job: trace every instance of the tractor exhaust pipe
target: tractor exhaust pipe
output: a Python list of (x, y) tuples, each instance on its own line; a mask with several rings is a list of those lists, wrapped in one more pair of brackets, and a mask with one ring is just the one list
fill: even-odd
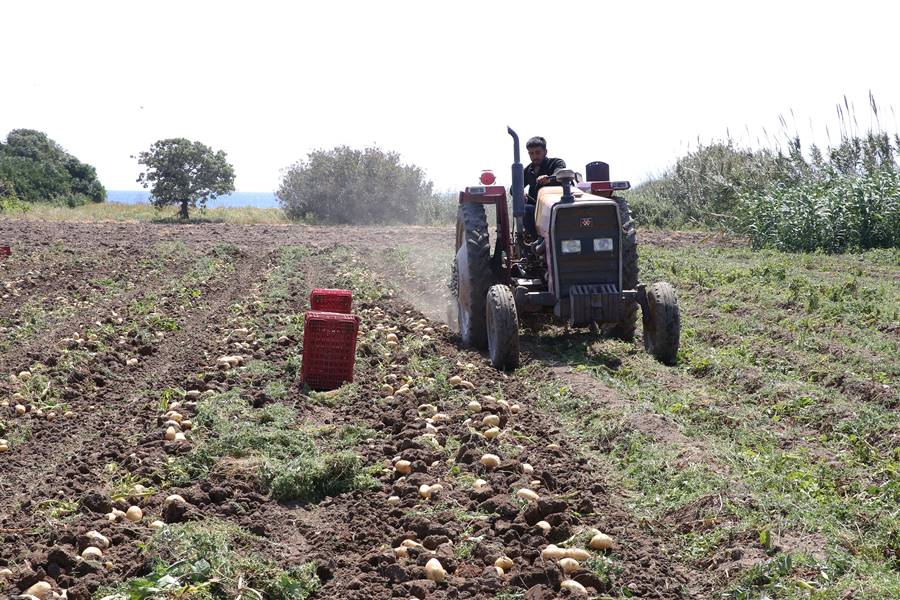
[(524, 186), (524, 168), (520, 160), (520, 148), (519, 137), (515, 131), (508, 127), (508, 133), (512, 136), (514, 143), (514, 162), (511, 167), (512, 171), (512, 184), (511, 189), (513, 205), (513, 214), (515, 221), (516, 233), (521, 234), (524, 229), (523, 221), (525, 209)]

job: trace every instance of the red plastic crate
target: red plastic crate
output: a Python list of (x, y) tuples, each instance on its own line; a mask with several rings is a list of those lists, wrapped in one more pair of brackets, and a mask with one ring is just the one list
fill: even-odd
[(355, 359), (357, 338), (360, 320), (357, 316), (323, 311), (308, 311), (305, 316), (301, 378), (302, 382), (316, 390), (325, 390), (336, 389), (346, 382), (352, 382)]
[(311, 291), (310, 298), (310, 310), (315, 311), (322, 311), (346, 314), (350, 314), (352, 305), (352, 291), (341, 289), (328, 289), (318, 288)]

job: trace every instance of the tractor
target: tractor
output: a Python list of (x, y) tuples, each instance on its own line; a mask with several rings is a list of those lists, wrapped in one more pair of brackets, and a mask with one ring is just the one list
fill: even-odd
[[(680, 313), (673, 285), (661, 281), (648, 286), (639, 283), (636, 230), (626, 199), (615, 193), (630, 189), (629, 181), (610, 181), (608, 164), (600, 161), (586, 165), (584, 182), (580, 174), (568, 169), (559, 169), (545, 186), (539, 189), (535, 203), (526, 205), (524, 190), (524, 169), (520, 159), (519, 136), (510, 128), (506, 128), (513, 141), (512, 190), (513, 223), (509, 218), (506, 188), (498, 184), (491, 170), (482, 172), (478, 185), (466, 187), (459, 195), (455, 253), (450, 285), (456, 300), (460, 336), (465, 344), (487, 352), (495, 369), (513, 369), (519, 365), (519, 322), (538, 321), (538, 316), (576, 328), (589, 327), (626, 341), (634, 341), (639, 306), (642, 314), (644, 344), (647, 351), (662, 363), (671, 364), (676, 360), (680, 336)], [(496, 221), (495, 240), (491, 243), (485, 206), (493, 206)], [(534, 227), (526, 227), (526, 210), (530, 220)]]

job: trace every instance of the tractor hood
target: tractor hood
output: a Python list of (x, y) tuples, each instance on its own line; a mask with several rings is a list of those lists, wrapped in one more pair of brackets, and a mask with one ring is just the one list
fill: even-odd
[(558, 300), (567, 299), (571, 286), (611, 284), (617, 292), (622, 290), (620, 262), (621, 244), (621, 229), (618, 205), (615, 200), (574, 189), (575, 202), (561, 203), (563, 189), (559, 185), (540, 189), (535, 214), (537, 229), (545, 244), (548, 275), (548, 287)]

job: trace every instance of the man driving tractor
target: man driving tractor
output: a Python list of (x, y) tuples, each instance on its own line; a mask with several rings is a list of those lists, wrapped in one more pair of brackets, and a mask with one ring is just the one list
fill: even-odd
[(524, 170), (524, 182), (528, 190), (526, 198), (525, 215), (524, 219), (526, 231), (532, 238), (537, 236), (535, 221), (535, 207), (537, 199), (538, 190), (548, 184), (556, 185), (549, 180), (558, 170), (566, 168), (566, 162), (560, 158), (549, 158), (545, 138), (536, 135), (527, 141), (526, 146), (531, 162)]

